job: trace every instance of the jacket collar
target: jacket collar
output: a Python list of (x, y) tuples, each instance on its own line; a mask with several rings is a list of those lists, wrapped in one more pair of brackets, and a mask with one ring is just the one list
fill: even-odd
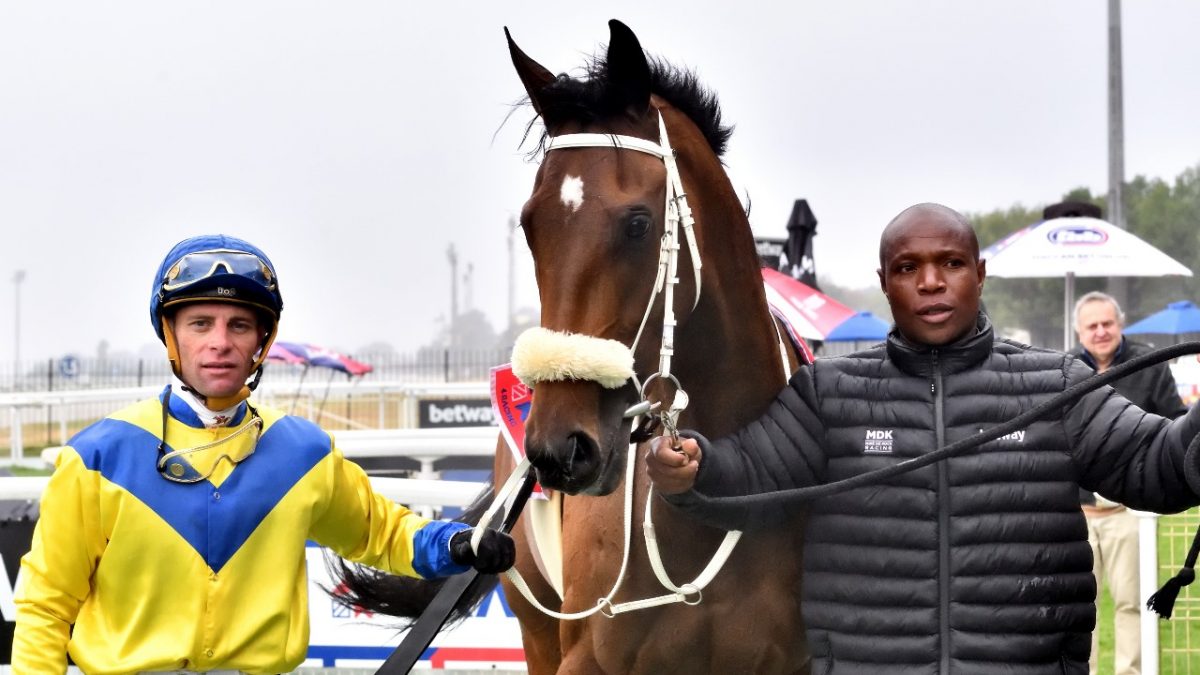
[[(1094, 370), (1098, 370), (1097, 364), (1092, 354), (1079, 343), (1073, 348), (1071, 353), (1079, 357), (1090, 367)], [(1123, 335), (1116, 351), (1114, 352), (1110, 367), (1121, 364), (1127, 344), (1127, 338)]]
[(185, 388), (180, 380), (173, 378), (172, 384), (168, 385), (159, 396), (160, 403), (167, 399), (167, 393), (170, 392), (168, 412), (174, 419), (194, 428), (210, 428), (239, 425), (245, 417), (246, 405), (243, 401), (223, 411), (210, 411), (192, 394)]
[(994, 339), (992, 325), (984, 313), (980, 311), (976, 325), (976, 331), (953, 343), (936, 347), (910, 342), (894, 326), (888, 335), (886, 348), (889, 359), (895, 363), (900, 370), (912, 375), (925, 377), (934, 375), (935, 368), (946, 374), (953, 374), (967, 369), (983, 360), (991, 353)]

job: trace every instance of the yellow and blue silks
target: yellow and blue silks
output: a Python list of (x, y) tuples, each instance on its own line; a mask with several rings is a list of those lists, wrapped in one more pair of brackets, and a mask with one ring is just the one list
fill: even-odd
[[(224, 457), (242, 455), (257, 434), (249, 432), (185, 457), (202, 474), (212, 469), (210, 479), (188, 485), (167, 481), (156, 470), (162, 421), (162, 397), (137, 403), (81, 431), (62, 452), (43, 499), (31, 551), (23, 558), (12, 666), (14, 674), (64, 672), (67, 654), (86, 672), (100, 674), (175, 669), (196, 670), (231, 669), (254, 673), (288, 672), (304, 661), (309, 635), (305, 556), (305, 540), (312, 539), (346, 558), (394, 573), (428, 578), (466, 571), (449, 560), (448, 539), (466, 525), (426, 519), (372, 492), (366, 473), (334, 448), (329, 436), (309, 421), (260, 408), (264, 426), (253, 454), (236, 466)], [(249, 421), (244, 404), (230, 426), (207, 429), (179, 397), (172, 397), (167, 426), (168, 451), (202, 445), (230, 436)]]

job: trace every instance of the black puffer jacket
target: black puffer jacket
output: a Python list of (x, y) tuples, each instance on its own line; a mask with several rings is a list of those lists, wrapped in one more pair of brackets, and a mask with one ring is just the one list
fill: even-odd
[[(1176, 382), (1167, 363), (1159, 363), (1121, 378), (1113, 382), (1113, 387), (1117, 392), (1142, 409), (1172, 419), (1183, 414), (1187, 409), (1179, 395)], [(1122, 337), (1122, 342), (1114, 356), (1111, 368), (1154, 350), (1148, 345)], [(1070, 353), (1078, 357), (1091, 368), (1097, 368), (1094, 359), (1081, 345), (1077, 345)], [(1080, 489), (1080, 500), (1082, 504), (1093, 505), (1097, 502), (1093, 492)]]
[[(1200, 410), (1172, 422), (1140, 411), (1106, 386), (1047, 419), (969, 453), (895, 478), (882, 485), (862, 488), (813, 502), (807, 519), (803, 605), (814, 675), (921, 674), (1023, 675), (1086, 673), (1096, 593), (1085, 523), (1077, 498), (1077, 484), (1141, 509), (1173, 513), (1198, 503), (1199, 486), (1188, 486), (1183, 472), (1187, 445), (1200, 429)], [(761, 419), (731, 436), (704, 445), (696, 490), (709, 495), (748, 494), (842, 479), (920, 455), (1007, 421), (1094, 374), (1075, 357), (993, 338), (991, 327), (981, 316), (978, 334), (938, 350), (911, 345), (893, 331), (885, 345), (846, 357), (821, 359), (799, 371)], [(739, 528), (778, 521), (780, 514), (758, 509), (731, 514), (701, 507), (691, 492), (668, 500), (713, 524)]]

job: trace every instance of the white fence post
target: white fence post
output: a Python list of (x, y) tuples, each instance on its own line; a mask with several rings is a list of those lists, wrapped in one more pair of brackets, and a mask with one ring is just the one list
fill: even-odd
[(1158, 514), (1130, 510), (1139, 517), (1139, 574), (1140, 590), (1142, 675), (1159, 675), (1159, 652), (1158, 615), (1146, 608), (1147, 599), (1157, 590), (1158, 581), (1157, 530)]
[(17, 465), (22, 461), (23, 455), (23, 441), (22, 434), (23, 430), (21, 410), (19, 405), (14, 405), (10, 407), (11, 415), (11, 432), (10, 436), (11, 450), (11, 457), (13, 465)]

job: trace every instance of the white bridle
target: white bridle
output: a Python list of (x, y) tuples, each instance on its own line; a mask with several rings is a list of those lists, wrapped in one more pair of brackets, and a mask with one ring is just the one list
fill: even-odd
[[(671, 372), (675, 325), (674, 290), (679, 281), (677, 273), (681, 228), (692, 259), (695, 282), (694, 311), (701, 293), (701, 259), (693, 227), (694, 222), (661, 113), (659, 117), (659, 143), (625, 135), (584, 133), (552, 137), (545, 151), (603, 147), (638, 151), (661, 158), (666, 170), (666, 195), (664, 232), (660, 245), (657, 274), (647, 306), (632, 344), (628, 347), (619, 341), (540, 328), (529, 329), (518, 338), (513, 351), (513, 372), (526, 384), (535, 387), (540, 382), (580, 379), (594, 381), (609, 389), (619, 388), (632, 379), (642, 400), (626, 412), (626, 418), (649, 413), (655, 408), (646, 399), (646, 386), (656, 377), (673, 382), (677, 393), (669, 409), (660, 413), (664, 426), (677, 439), (677, 419), (689, 399)], [(588, 610), (571, 613), (556, 612), (540, 604), (514, 566), (505, 574), (531, 604), (547, 615), (564, 620), (582, 619), (599, 612), (611, 617), (619, 613), (677, 602), (696, 604), (701, 601), (703, 588), (717, 575), (740, 538), (741, 531), (729, 531), (706, 567), (693, 581), (677, 586), (669, 577), (662, 562), (651, 517), (652, 487), (646, 502), (643, 529), (652, 569), (668, 595), (617, 604), (612, 602), (626, 575), (632, 527), (632, 500), (637, 444), (631, 444), (627, 456), (624, 508), (625, 539), (623, 557), (617, 579), (609, 593)], [(640, 383), (634, 369), (634, 354), (659, 293), (664, 295), (663, 327), (658, 370)], [(530, 467), (526, 457), (516, 468), (480, 521), (487, 524), (506, 502)], [(472, 543), (476, 548), (484, 529), (477, 528)]]
[[(572, 379), (593, 379), (607, 388), (618, 388), (631, 379), (644, 399), (644, 385), (656, 377), (677, 381), (671, 375), (671, 362), (674, 352), (674, 333), (676, 325), (674, 297), (679, 280), (677, 273), (681, 230), (692, 259), (695, 289), (692, 310), (699, 303), (702, 286), (702, 261), (694, 230), (694, 220), (686, 196), (664, 121), (660, 114), (658, 120), (660, 143), (625, 135), (588, 133), (570, 134), (554, 137), (547, 142), (546, 151), (602, 147), (633, 150), (657, 157), (663, 161), (666, 172), (664, 232), (660, 244), (656, 278), (633, 344), (627, 347), (618, 341), (570, 333), (571, 344), (556, 336), (569, 337), (564, 333), (541, 328), (529, 329), (518, 338), (513, 355), (513, 371), (525, 384)], [(663, 294), (663, 326), (658, 369), (645, 383), (639, 382), (633, 367), (633, 359), (623, 356), (626, 349), (631, 356), (635, 352), (659, 293)], [(576, 372), (580, 362), (593, 363), (597, 376), (580, 378)], [(555, 357), (545, 358), (546, 352), (553, 352)], [(553, 349), (547, 349), (547, 343), (553, 343)]]

